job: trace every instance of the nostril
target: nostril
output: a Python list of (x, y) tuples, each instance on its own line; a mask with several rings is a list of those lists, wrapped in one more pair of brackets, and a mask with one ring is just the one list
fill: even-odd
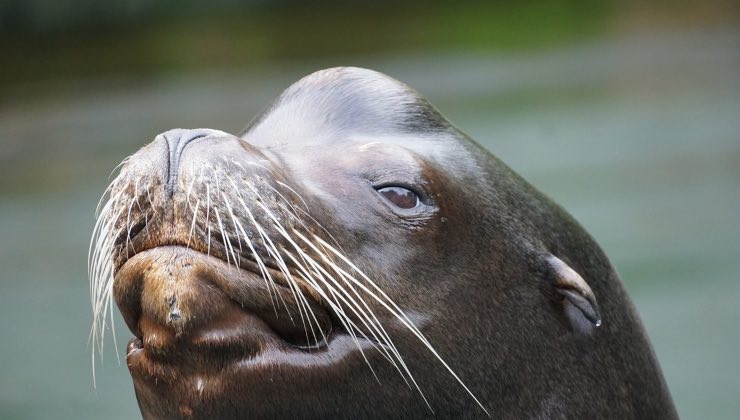
[(181, 319), (181, 315), (179, 309), (175, 308), (175, 309), (170, 311), (169, 317), (169, 321), (172, 322), (177, 321)]
[(173, 296), (167, 299), (167, 303), (169, 310), (168, 320), (171, 322), (179, 321), (182, 317), (181, 313), (177, 305), (176, 306), (177, 301), (176, 297)]
[(206, 137), (210, 134), (217, 133), (215, 130), (205, 129), (173, 129), (159, 135), (165, 139), (167, 144), (169, 157), (168, 162), (168, 168), (167, 181), (165, 189), (167, 197), (172, 197), (174, 193), (177, 184), (178, 170), (181, 157), (186, 146), (194, 140)]

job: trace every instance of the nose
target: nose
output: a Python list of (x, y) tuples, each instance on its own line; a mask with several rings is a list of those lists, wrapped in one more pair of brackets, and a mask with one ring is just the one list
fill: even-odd
[(167, 145), (169, 157), (167, 169), (167, 181), (165, 186), (165, 190), (167, 197), (173, 197), (177, 183), (178, 169), (183, 152), (187, 145), (197, 139), (204, 138), (212, 134), (222, 134), (218, 131), (209, 129), (173, 129), (163, 133), (158, 136), (164, 139)]

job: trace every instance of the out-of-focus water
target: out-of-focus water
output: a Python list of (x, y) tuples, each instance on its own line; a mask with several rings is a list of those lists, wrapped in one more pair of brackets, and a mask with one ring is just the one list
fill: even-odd
[[(90, 418), (125, 419), (139, 416), (128, 370), (117, 362), (112, 340), (108, 342), (103, 363), (98, 362), (97, 389), (93, 389), (88, 338), (91, 317), (85, 260), (95, 205), (117, 163), (160, 132), (175, 127), (211, 127), (235, 133), (290, 82), (320, 67), (349, 64), (374, 68), (395, 76), (420, 90), (450, 119), (570, 211), (597, 238), (619, 270), (647, 328), (682, 418), (736, 418), (740, 410), (740, 363), (736, 362), (740, 349), (740, 155), (740, 30), (703, 33), (646, 36), (594, 43), (566, 49), (517, 55), (431, 54), (301, 64), (286, 68), (268, 68), (248, 74), (225, 74), (152, 81), (140, 84), (86, 83), (31, 99), (19, 98), (0, 107), (0, 411), (0, 418)], [(130, 334), (118, 319), (118, 350), (122, 352)]]

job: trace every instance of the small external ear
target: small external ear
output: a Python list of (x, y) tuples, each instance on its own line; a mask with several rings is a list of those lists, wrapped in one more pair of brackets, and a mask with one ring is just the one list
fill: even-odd
[(581, 332), (590, 333), (594, 327), (599, 327), (602, 322), (595, 296), (587, 283), (580, 275), (564, 262), (553, 255), (549, 255), (547, 259), (553, 286), (558, 294), (562, 295), (565, 314), (574, 329)]

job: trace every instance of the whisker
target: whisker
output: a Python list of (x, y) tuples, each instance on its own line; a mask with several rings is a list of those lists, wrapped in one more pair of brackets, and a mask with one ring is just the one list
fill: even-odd
[[(305, 200), (303, 199), (301, 195), (296, 192), (293, 188), (286, 184), (280, 181), (276, 181), (277, 184), (287, 189), (295, 195), (302, 203), (307, 213), (309, 210), (308, 205), (307, 205)], [(285, 197), (280, 194), (286, 202), (288, 201)], [(278, 191), (273, 188), (276, 192)]]
[[(314, 235), (314, 239), (338, 257), (370, 285), (376, 290), (377, 294), (371, 291), (355, 278), (338, 267), (336, 269), (341, 270), (346, 277), (361, 288), (399, 320), (410, 332), (416, 336), (447, 370), (468, 393), (481, 408), (488, 414), (487, 410), (462, 380), (440, 355), (412, 322), (386, 293), (381, 289), (366, 275), (347, 258), (319, 237)], [(298, 232), (296, 233), (310, 246), (314, 245)]]
[[(121, 233), (123, 228), (113, 231), (116, 222), (122, 214), (124, 209), (119, 209), (114, 215), (113, 210), (123, 196), (123, 189), (111, 196), (113, 185), (120, 181), (116, 178), (103, 195), (96, 210), (96, 220), (88, 249), (88, 275), (90, 279), (90, 297), (93, 310), (93, 322), (89, 337), (89, 342), (92, 346), (91, 361), (94, 388), (96, 384), (96, 366), (95, 361), (96, 353), (102, 357), (104, 341), (104, 335), (108, 310), (112, 306), (107, 306), (112, 299), (112, 253), (116, 236)], [(114, 325), (112, 329), (114, 343), (117, 343)], [(105, 199), (107, 194), (108, 198), (104, 205), (100, 207)], [(120, 357), (116, 348), (116, 357), (120, 361)]]
[[(277, 292), (275, 284), (268, 270), (260, 257), (248, 235), (241, 223), (236, 218), (234, 219), (245, 240), (245, 241), (256, 261), (264, 279), (269, 280), (267, 283), (271, 287), (269, 290), (273, 291), (281, 301), (287, 312), (289, 313), (287, 305), (283, 300), (281, 295)], [(234, 184), (232, 179), (231, 181), (235, 190), (236, 196), (249, 218), (253, 225), (258, 225), (254, 217), (246, 203)], [(277, 309), (273, 301), (273, 308), (274, 306), (276, 317), (277, 315)]]
[[(278, 218), (263, 204), (258, 201), (257, 204), (273, 221), (274, 224), (280, 234), (285, 237), (299, 253), (303, 253), (299, 246), (295, 243), (287, 232), (283, 229), (281, 224)], [(247, 183), (247, 186), (254, 192), (252, 193), (259, 194), (254, 187)], [(331, 300), (327, 295), (326, 299), (331, 302)], [(405, 365), (401, 359), (400, 361), (404, 367)], [(410, 371), (409, 373), (407, 368), (406, 370), (408, 375), (410, 375)], [(391, 348), (395, 349), (391, 342)], [(359, 349), (359, 343), (356, 342)], [(331, 291), (333, 289), (329, 286)], [(398, 354), (397, 350), (395, 353)], [(419, 390), (420, 394), (422, 392)]]
[(131, 232), (133, 228), (133, 224), (131, 220), (131, 215), (133, 207), (134, 201), (136, 201), (132, 198), (130, 203), (128, 209), (126, 224), (127, 228), (126, 247), (126, 252), (127, 258), (129, 255), (129, 248), (131, 237)]
[[(275, 215), (263, 204), (258, 202), (258, 206), (273, 220), (274, 226), (283, 237), (295, 248), (297, 252), (306, 258), (310, 259), (292, 239), (289, 234), (285, 230)], [(334, 289), (328, 282), (326, 284), (333, 296), (337, 296), (334, 293)], [(317, 290), (317, 291), (321, 291), (321, 288), (317, 285), (313, 285), (313, 288)], [(326, 300), (329, 302), (333, 302), (333, 300), (324, 294)], [(257, 195), (257, 191), (251, 185), (247, 184), (252, 190)], [(395, 350), (395, 346), (390, 341), (390, 346)], [(337, 312), (341, 312), (343, 315), (343, 310), (341, 310), (341, 307), (337, 305), (340, 310)], [(330, 275), (324, 271), (329, 278), (332, 276)], [(400, 356), (396, 350), (395, 353), (400, 358)], [(409, 375), (411, 375), (407, 368), (406, 370)], [(384, 333), (384, 330), (382, 330), (381, 337)], [(364, 317), (357, 315), (362, 319), (364, 319)], [(316, 267), (320, 267), (317, 263)], [(340, 290), (344, 291), (340, 286)], [(359, 348), (359, 343), (356, 342)], [(402, 364), (404, 361), (400, 360)], [(351, 308), (354, 305), (350, 305)], [(358, 313), (355, 311), (356, 315)], [(388, 337), (388, 342), (390, 340)], [(377, 318), (374, 319), (377, 321)], [(384, 336), (387, 337), (387, 334)], [(371, 329), (371, 327), (367, 327)], [(352, 337), (356, 339), (356, 337)]]
[[(310, 341), (308, 336), (309, 330), (315, 341), (317, 337), (311, 319), (319, 326), (319, 323), (305, 296), (301, 292), (290, 271), (284, 261), (280, 252), (263, 228), (256, 220), (254, 216), (236, 187), (234, 181), (230, 178), (235, 191), (253, 225), (254, 225), (264, 244), (269, 256), (274, 260), (286, 281), (291, 292), (298, 306), (298, 311), (301, 322), (307, 335), (306, 340)], [(286, 309), (289, 319), (293, 320), (292, 316), (286, 305)], [(321, 332), (323, 337), (323, 331), (319, 328)], [(255, 191), (258, 196), (260, 195)]]
[(189, 172), (191, 177), (191, 181), (188, 187), (186, 194), (186, 200), (185, 200), (189, 205), (190, 203), (190, 197), (195, 183), (197, 179), (197, 178), (193, 173), (193, 165), (192, 162), (189, 168)]
[(210, 183), (206, 182), (205, 186), (206, 186), (207, 201), (206, 212), (207, 237), (207, 255), (211, 256), (210, 255), (211, 243), (211, 238), (210, 215), (211, 202), (210, 191)]
[(227, 265), (230, 263), (229, 258), (229, 247), (230, 245), (228, 239), (227, 241), (227, 236), (224, 232), (223, 226), (221, 220), (219, 213), (218, 208), (214, 208), (214, 212), (220, 231), (222, 237), (222, 241), (224, 245), (225, 251), (225, 255), (227, 259)]
[[(328, 259), (323, 260), (330, 265), (333, 270), (340, 274), (343, 278), (351, 280), (354, 283), (392, 314), (396, 318), (401, 320), (405, 327), (413, 333), (429, 348), (431, 346), (412, 323), (404, 321), (401, 315), (397, 314), (391, 305), (396, 306), (389, 297), (390, 305), (367, 288), (341, 268)], [(424, 400), (430, 410), (433, 410), (412, 374), (401, 357), (397, 359), (416, 389)], [(294, 233), (315, 251), (321, 255), (321, 251), (311, 242), (304, 236), (300, 232), (294, 231)], [(436, 351), (432, 348), (431, 349), (436, 356)], [(342, 255), (337, 255), (341, 258), (346, 258)], [(365, 278), (374, 285), (369, 278)], [(445, 366), (448, 365), (442, 361)], [(320, 240), (320, 238), (316, 237), (315, 238)], [(438, 356), (439, 360), (442, 357)]]
[[(401, 357), (391, 339), (371, 309), (353, 286), (345, 281), (346, 284), (354, 294), (356, 299), (327, 271), (317, 262), (300, 249), (297, 249), (300, 255), (317, 271), (322, 279), (326, 278), (334, 284), (327, 284), (327, 286), (334, 290), (338, 290), (343, 296), (340, 297), (344, 303), (348, 305), (353, 312), (362, 321), (366, 328), (374, 332), (373, 334), (377, 335), (380, 342), (389, 347), (396, 358), (401, 358)], [(381, 347), (383, 355), (397, 368), (402, 375), (404, 375), (396, 365), (392, 357), (384, 347)], [(362, 330), (360, 330), (362, 335), (368, 338)], [(322, 255), (322, 260), (327, 256)]]
[[(293, 254), (285, 250), (286, 255), (300, 268), (304, 277), (312, 288), (327, 302), (334, 313), (338, 316), (352, 338), (366, 363), (378, 382), (380, 382), (376, 374), (357, 339), (355, 331), (359, 331), (361, 335), (365, 336), (361, 329), (349, 317), (339, 303), (335, 302), (337, 297), (346, 305), (350, 307), (350, 309), (360, 320), (366, 328), (371, 329), (373, 328), (367, 324), (366, 317), (355, 309), (356, 304), (350, 302), (335, 293), (335, 288), (325, 280), (321, 274), (317, 273), (318, 277), (329, 291), (331, 298), (316, 281), (316, 277), (312, 275), (304, 268), (301, 265)], [(391, 363), (396, 366), (392, 358), (384, 347), (371, 340), (370, 344), (377, 350)], [(306, 262), (316, 264), (311, 258), (301, 253)]]
[[(201, 236), (205, 233), (207, 255), (211, 255), (211, 241), (215, 240), (218, 247), (213, 251), (220, 259), (225, 255), (226, 267), (239, 269), (243, 263), (258, 272), (264, 282), (276, 316), (281, 315), (280, 306), (293, 324), (303, 328), (309, 351), (319, 345), (320, 338), (327, 342), (329, 338), (320, 321), (325, 311), (329, 312), (351, 339), (375, 378), (380, 383), (379, 377), (369, 360), (384, 358), (398, 373), (407, 385), (418, 393), (432, 412), (432, 407), (391, 335), (399, 326), (408, 331), (455, 379), (486, 414), (487, 410), (404, 311), (380, 286), (378, 280), (371, 278), (349, 259), (340, 244), (311, 214), (306, 200), (290, 185), (275, 179), (270, 184), (258, 177), (249, 179), (233, 169), (238, 168), (249, 177), (244, 165), (256, 166), (274, 175), (272, 170), (257, 162), (238, 162), (230, 158), (223, 158), (224, 164), (214, 167), (202, 163), (198, 170), (192, 162), (188, 170), (191, 178), (185, 192), (184, 213), (192, 212), (186, 247), (190, 248), (192, 241), (197, 241), (198, 249), (203, 249)], [(113, 313), (114, 258), (136, 254), (136, 236), (143, 219), (146, 235), (151, 235), (150, 228), (158, 212), (152, 198), (152, 186), (140, 189), (140, 183), (150, 183), (149, 178), (126, 179), (120, 175), (110, 182), (96, 207), (96, 220), (88, 250), (88, 268), (90, 301), (93, 311), (93, 322), (88, 340), (92, 348), (93, 385), (95, 386), (96, 355), (102, 358), (106, 330), (110, 328), (116, 352), (120, 364)], [(317, 313), (314, 309), (317, 303), (323, 308)], [(127, 157), (118, 167), (129, 163)], [(393, 329), (383, 322), (392, 321)], [(196, 194), (194, 205), (190, 198)], [(202, 207), (205, 220), (200, 217)]]
[[(242, 243), (239, 236), (239, 232), (236, 228), (236, 224), (234, 222), (236, 218), (235, 218), (232, 206), (224, 192), (222, 193), (225, 203), (230, 214), (232, 218), (232, 223), (234, 227), (234, 231), (236, 235), (236, 240), (239, 247), (239, 253), (240, 257), (243, 253)], [(233, 179), (230, 175), (226, 175), (233, 189), (235, 183)], [(235, 188), (232, 192), (238, 193)], [(241, 257), (240, 260), (241, 262)]]
[(197, 215), (201, 200), (199, 198), (196, 202), (195, 209), (193, 212), (192, 220), (187, 242), (186, 247), (190, 249), (190, 245), (194, 230), (196, 225), (197, 219)]
[[(100, 214), (100, 212), (101, 206), (105, 199), (111, 192), (114, 186), (120, 181), (119, 177), (116, 177), (116, 178), (112, 180), (106, 188), (98, 202), (96, 206), (95, 215), (96, 218), (98, 218)], [(114, 171), (112, 172), (115, 172), (115, 168)]]
[[(261, 258), (259, 256), (241, 223), (235, 218), (235, 222), (238, 228), (242, 233), (245, 238), (245, 241), (253, 256), (264, 279), (268, 286), (268, 291), (270, 295), (275, 313), (276, 317), (278, 314), (276, 305), (273, 296), (273, 292), (282, 300), (282, 298), (275, 289), (276, 287), (274, 282), (269, 272)], [(287, 311), (287, 306), (283, 300), (283, 304)]]

